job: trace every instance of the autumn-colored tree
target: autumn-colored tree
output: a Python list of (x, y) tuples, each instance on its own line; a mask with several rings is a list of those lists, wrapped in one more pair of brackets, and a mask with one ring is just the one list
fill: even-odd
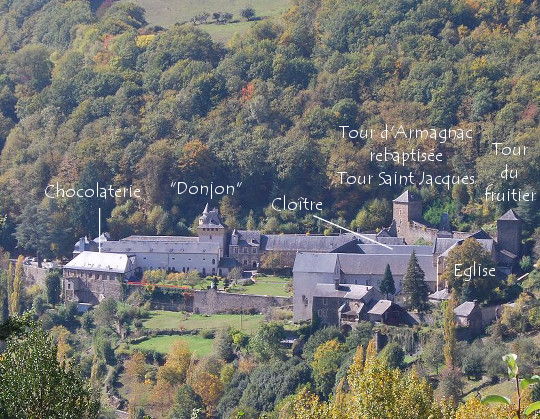
[(238, 216), (241, 210), (237, 200), (229, 195), (226, 195), (221, 199), (219, 207), (220, 214), (223, 218), (225, 223), (229, 228), (234, 229), (240, 228), (240, 224), (238, 220)]
[(23, 266), (24, 258), (21, 254), (16, 261), (11, 289), (11, 293), (9, 297), (9, 311), (11, 316), (20, 314), (22, 307), (21, 307), (23, 287), (24, 275), (24, 271)]
[[(342, 385), (338, 386), (338, 395), (328, 403), (321, 403), (317, 396), (304, 389), (297, 394), (293, 404), (294, 413), (286, 414), (285, 418), (317, 418), (322, 417), (338, 419), (369, 418), (401, 418), (412, 419), (434, 417), (440, 417), (441, 409), (433, 403), (433, 391), (427, 380), (418, 377), (415, 371), (404, 373), (397, 369), (390, 369), (382, 359), (377, 357), (374, 342), (370, 341), (364, 360), (363, 350), (358, 348), (346, 378), (348, 389), (344, 391)], [(303, 415), (297, 413), (302, 411)]]
[(454, 311), (456, 307), (456, 297), (454, 292), (452, 292), (445, 306), (443, 327), (444, 333), (444, 340), (445, 344), (443, 349), (445, 364), (446, 368), (454, 368), (456, 365), (456, 323)]
[(56, 326), (51, 329), (50, 333), (54, 340), (57, 346), (57, 359), (60, 364), (63, 365), (67, 362), (72, 348), (68, 341), (70, 333), (64, 326)]
[(295, 396), (290, 405), (285, 405), (280, 413), (281, 416), (287, 419), (325, 419), (330, 417), (328, 405), (324, 403), (321, 403), (319, 397), (311, 392), (304, 386)]
[(192, 181), (211, 178), (217, 168), (216, 162), (217, 160), (207, 145), (197, 138), (184, 144), (181, 150), (181, 154), (178, 160), (178, 166), (183, 175), (187, 179)]
[[(487, 275), (479, 276), (473, 276), (470, 280), (463, 274), (463, 270), (474, 265), (489, 269), (495, 266), (489, 254), (484, 248), (480, 242), (474, 238), (466, 238), (461, 245), (456, 246), (450, 250), (448, 256), (444, 261), (445, 267), (442, 277), (443, 281), (451, 288), (455, 290), (457, 296), (461, 296), (465, 285), (468, 286), (469, 297), (483, 301), (487, 300), (490, 296), (493, 289), (499, 284), (495, 277)], [(460, 268), (458, 274), (456, 274), (456, 266)]]
[(254, 212), (253, 210), (250, 210), (246, 221), (246, 229), (249, 230), (254, 230), (257, 228), (257, 224), (255, 219)]
[(165, 364), (159, 368), (157, 376), (159, 381), (163, 381), (173, 386), (181, 384), (185, 382), (187, 374), (191, 361), (192, 355), (186, 342), (180, 339), (179, 338), (172, 346), (170, 351), (167, 356)]
[(283, 258), (279, 251), (270, 251), (264, 253), (261, 258), (260, 267), (266, 270), (268, 270), (274, 273), (279, 269), (283, 267)]
[(336, 374), (341, 364), (342, 359), (345, 352), (345, 346), (336, 339), (334, 339), (324, 343), (318, 347), (315, 351), (311, 365), (313, 370), (313, 375), (317, 392), (321, 395), (326, 398), (334, 386)]
[(191, 380), (190, 384), (193, 389), (202, 399), (209, 415), (213, 415), (223, 391), (223, 384), (218, 376), (205, 371), (203, 371), (196, 374)]
[(125, 372), (128, 378), (133, 381), (144, 382), (145, 376), (147, 370), (147, 366), (144, 354), (136, 350), (124, 363)]
[(464, 403), (460, 404), (455, 413), (455, 419), (496, 419), (512, 417), (511, 414), (511, 410), (508, 406), (496, 405), (487, 406), (481, 403), (479, 399), (475, 397), (472, 397), (467, 399)]

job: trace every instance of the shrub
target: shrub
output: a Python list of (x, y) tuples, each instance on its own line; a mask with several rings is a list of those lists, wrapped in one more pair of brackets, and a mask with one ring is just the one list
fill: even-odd
[(215, 336), (215, 332), (214, 330), (210, 330), (206, 329), (207, 330), (202, 330), (199, 332), (200, 336), (201, 336), (206, 339), (213, 339)]

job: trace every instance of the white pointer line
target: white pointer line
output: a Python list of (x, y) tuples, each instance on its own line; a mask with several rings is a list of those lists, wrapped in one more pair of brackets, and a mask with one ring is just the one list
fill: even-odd
[(393, 248), (385, 244), (378, 242), (363, 235), (348, 229), (332, 222), (322, 218), (316, 215), (312, 215), (315, 216), (313, 217), (320, 220), (326, 223), (343, 230), (353, 234), (363, 239), (373, 243), (384, 247), (388, 249), (393, 250)]
[(98, 248), (100, 254), (101, 252), (101, 208), (98, 208), (98, 235), (99, 233), (98, 242)]

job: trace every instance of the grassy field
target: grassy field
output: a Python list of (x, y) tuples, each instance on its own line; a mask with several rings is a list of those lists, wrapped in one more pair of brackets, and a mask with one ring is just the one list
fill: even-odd
[(149, 329), (159, 330), (160, 329), (173, 329), (200, 330), (216, 330), (230, 327), (250, 332), (254, 331), (263, 322), (263, 315), (218, 314), (209, 316), (179, 312), (163, 311), (152, 311), (149, 318), (144, 322), (144, 326)]
[(259, 295), (278, 296), (282, 296), (286, 297), (292, 295), (290, 287), (291, 282), (289, 278), (274, 277), (271, 276), (267, 277), (256, 277), (256, 284), (245, 286), (240, 285), (231, 287), (228, 291), (238, 293)]
[[(166, 27), (173, 25), (175, 23), (188, 21), (193, 17), (203, 13), (224, 12), (233, 13), (233, 20), (241, 20), (240, 11), (247, 7), (252, 7), (255, 11), (257, 16), (263, 18), (277, 15), (287, 10), (291, 0), (121, 0), (121, 2), (132, 2), (146, 9), (146, 20), (152, 25), (158, 25)], [(236, 24), (226, 25), (204, 25), (203, 27), (208, 30), (214, 32), (232, 31), (226, 26), (237, 27), (238, 30), (244, 27), (246, 22), (240, 22)], [(210, 29), (211, 26), (221, 27), (221, 29)]]
[(482, 379), (477, 381), (465, 380), (464, 394), (466, 394), (465, 399), (472, 397), (475, 397), (479, 392), (482, 397), (493, 394), (500, 395), (510, 398), (514, 395), (515, 389), (515, 382), (508, 380), (504, 380), (496, 384), (488, 385), (486, 377)]
[(132, 346), (135, 349), (139, 349), (154, 350), (161, 353), (166, 354), (169, 352), (174, 342), (181, 340), (186, 341), (190, 349), (196, 356), (201, 357), (208, 355), (212, 352), (213, 339), (206, 339), (199, 335), (170, 336), (166, 335), (154, 337)]

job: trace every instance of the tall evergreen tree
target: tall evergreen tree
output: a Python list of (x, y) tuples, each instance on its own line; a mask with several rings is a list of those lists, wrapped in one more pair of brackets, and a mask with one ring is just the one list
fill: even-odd
[(11, 316), (20, 314), (21, 310), (22, 297), (24, 276), (23, 263), (24, 258), (21, 254), (17, 260), (15, 267), (13, 279), (11, 292), (9, 296), (9, 312)]
[(403, 291), (405, 299), (405, 304), (408, 309), (415, 309), (419, 311), (423, 311), (427, 308), (428, 302), (429, 289), (425, 280), (425, 275), (418, 262), (415, 252), (413, 251), (411, 255), (403, 282)]
[(389, 296), (390, 295), (394, 295), (396, 292), (394, 280), (391, 270), (389, 263), (388, 265), (387, 263), (386, 268), (383, 277), (383, 278), (380, 284), (380, 292), (386, 295), (387, 300)]
[(46, 281), (46, 289), (47, 299), (48, 303), (54, 305), (58, 304), (60, 300), (61, 288), (60, 272), (55, 270), (56, 271), (50, 271), (47, 276)]
[(246, 229), (249, 230), (255, 230), (257, 226), (256, 227), (256, 223), (253, 210), (250, 210), (248, 216), (246, 223)]
[(444, 330), (444, 340), (445, 342), (443, 351), (445, 362), (445, 366), (450, 369), (454, 368), (456, 363), (455, 361), (456, 355), (456, 324), (454, 310), (456, 307), (456, 301), (455, 290), (451, 294), (449, 299), (446, 303), (444, 314), (443, 328)]

